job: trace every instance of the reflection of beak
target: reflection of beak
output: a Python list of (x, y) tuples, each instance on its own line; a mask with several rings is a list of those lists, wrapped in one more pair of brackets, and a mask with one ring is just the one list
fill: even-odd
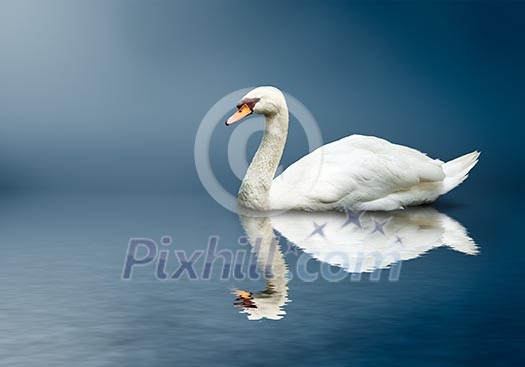
[(238, 298), (243, 299), (251, 299), (252, 297), (252, 293), (250, 292), (245, 291), (236, 289), (235, 291), (234, 289), (234, 293)]
[(253, 113), (252, 109), (246, 104), (244, 104), (224, 123), (228, 126), (248, 116)]
[(253, 296), (254, 295), (250, 292), (245, 291), (241, 290), (234, 290), (234, 293), (237, 297), (234, 302), (234, 306), (246, 309), (247, 308), (257, 308), (257, 306), (254, 301)]

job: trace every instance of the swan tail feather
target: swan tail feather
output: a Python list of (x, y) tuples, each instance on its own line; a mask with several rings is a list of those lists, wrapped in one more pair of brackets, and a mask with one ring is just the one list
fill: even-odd
[(440, 194), (442, 195), (447, 193), (467, 179), (469, 171), (476, 165), (479, 159), (480, 152), (474, 151), (447, 162), (443, 164), (442, 168), (445, 174), (445, 180), (444, 178)]
[(475, 255), (479, 253), (479, 249), (478, 246), (471, 237), (467, 235), (467, 230), (455, 220), (445, 215), (441, 215), (441, 220), (442, 226), (444, 230), (442, 240), (444, 244), (458, 251), (471, 255)]

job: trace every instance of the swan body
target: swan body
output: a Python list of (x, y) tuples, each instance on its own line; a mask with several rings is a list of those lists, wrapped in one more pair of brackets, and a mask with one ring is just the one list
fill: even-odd
[[(270, 192), (270, 209), (293, 209), (313, 211), (342, 210), (346, 208), (371, 211), (392, 210), (433, 202), (441, 195), (446, 193), (466, 179), (468, 171), (476, 164), (479, 153), (474, 152), (447, 163), (440, 160), (430, 158), (417, 150), (391, 143), (383, 139), (369, 136), (352, 135), (323, 146), (295, 162), (279, 176), (273, 180)], [(322, 162), (318, 173), (314, 169), (316, 162)]]
[(346, 209), (361, 210), (386, 211), (433, 202), (440, 196), (452, 190), (468, 177), (468, 173), (478, 161), (479, 152), (475, 151), (448, 162), (432, 158), (414, 149), (391, 143), (386, 140), (370, 136), (352, 135), (325, 145), (298, 160), (277, 177), (274, 177), (286, 143), (289, 117), (285, 97), (281, 91), (273, 87), (258, 87), (251, 91), (239, 102), (237, 112), (225, 123), (229, 125), (253, 113), (265, 115), (266, 121), (265, 131), (260, 145), (249, 167), (238, 194), (238, 201), (242, 206), (259, 211), (273, 210), (342, 211)]

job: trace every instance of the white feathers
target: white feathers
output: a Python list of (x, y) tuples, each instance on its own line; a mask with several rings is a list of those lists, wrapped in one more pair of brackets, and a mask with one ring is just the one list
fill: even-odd
[(480, 154), (477, 150), (450, 161), (443, 164), (442, 168), (445, 173), (446, 177), (443, 182), (440, 194), (444, 194), (448, 192), (463, 182), (468, 176), (468, 172), (477, 164)]
[(275, 88), (261, 87), (250, 91), (246, 97), (259, 100), (254, 107), (254, 112), (264, 114), (266, 118), (266, 129), (258, 150), (254, 157), (241, 186), (238, 197), (241, 205), (256, 210), (287, 210), (291, 209), (311, 211), (343, 210), (349, 208), (360, 210), (394, 210), (415, 205), (432, 202), (461, 183), (476, 163), (479, 156), (478, 152), (471, 153), (446, 163), (440, 160), (430, 158), (425, 154), (414, 149), (391, 143), (381, 138), (357, 135), (349, 136), (323, 146), (298, 160), (272, 181), (285, 146), (288, 127), (288, 109), (282, 93)]
[(274, 180), (270, 192), (270, 209), (294, 209), (315, 211), (322, 210), (342, 210), (349, 208), (364, 210), (393, 210), (434, 201), (440, 195), (449, 191), (464, 180), (468, 171), (476, 164), (479, 153), (472, 153), (447, 163), (429, 157), (419, 151), (374, 137), (353, 135), (328, 144), (305, 156), (293, 164)]

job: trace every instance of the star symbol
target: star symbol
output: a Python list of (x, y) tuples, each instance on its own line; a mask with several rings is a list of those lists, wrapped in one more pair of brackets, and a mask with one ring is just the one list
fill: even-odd
[(289, 241), (286, 241), (284, 245), (283, 246), (283, 252), (285, 256), (291, 253), (297, 256), (299, 255), (298, 251), (298, 247)]
[(383, 235), (385, 235), (384, 228), (384, 227), (389, 221), (389, 219), (385, 220), (386, 221), (381, 222), (374, 218), (372, 218), (373, 224), (374, 224), (374, 228), (372, 232), (372, 234), (378, 232), (382, 234)]
[(310, 237), (316, 234), (319, 234), (321, 237), (326, 238), (324, 232), (324, 227), (328, 224), (326, 223), (320, 225), (315, 222), (313, 222), (313, 224), (315, 228), (314, 231), (308, 236)]
[(401, 237), (398, 235), (396, 235), (396, 239), (395, 243), (398, 244), (403, 245), (403, 241), (402, 237)]
[(345, 212), (347, 217), (341, 228), (353, 223), (354, 224), (359, 228), (362, 229), (362, 225), (360, 220), (362, 216), (364, 213), (364, 211), (357, 211), (357, 212), (350, 209), (345, 209)]

